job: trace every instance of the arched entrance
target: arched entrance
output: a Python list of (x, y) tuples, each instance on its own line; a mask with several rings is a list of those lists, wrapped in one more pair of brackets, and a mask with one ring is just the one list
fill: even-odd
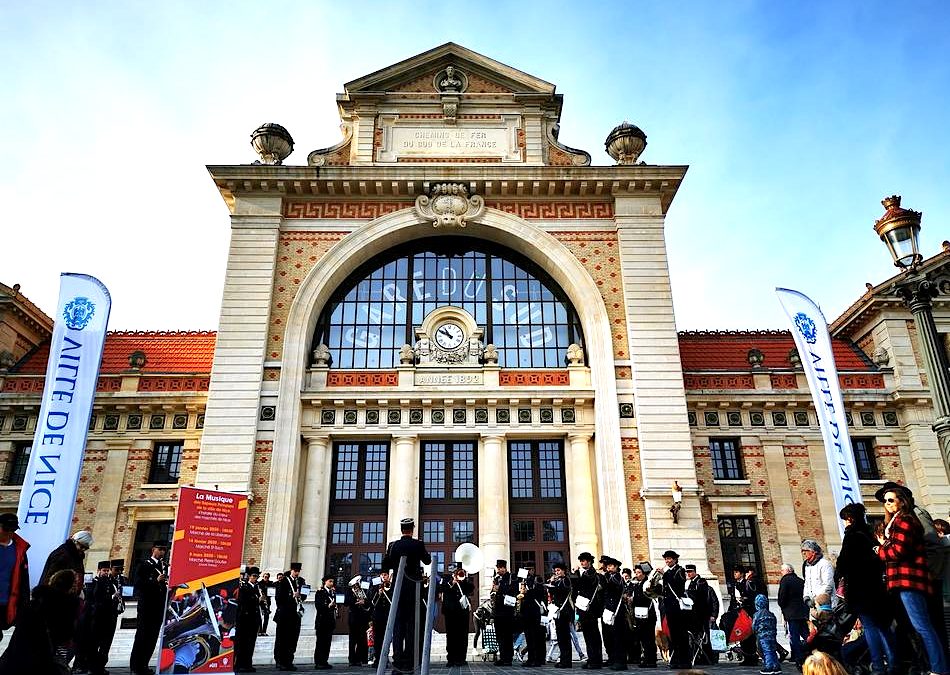
[[(346, 237), (323, 257), (301, 283), (287, 320), (270, 482), (281, 490), (272, 489), (267, 508), (262, 564), (266, 567), (281, 567), (297, 552), (315, 562), (323, 559), (326, 541), (302, 532), (297, 522), (298, 480), (301, 470), (301, 395), (308, 366), (308, 350), (320, 312), (339, 286), (359, 266), (387, 250), (414, 239), (466, 235), (510, 249), (534, 263), (560, 287), (577, 310), (585, 338), (595, 402), (594, 469), (599, 513), (590, 515), (598, 519), (602, 548), (627, 561), (632, 557), (620, 442), (620, 432), (609, 320), (598, 288), (578, 260), (556, 239), (528, 221), (491, 208), (461, 231), (445, 232), (420, 219), (410, 208), (374, 220)], [(572, 542), (579, 548), (597, 548), (597, 540)]]

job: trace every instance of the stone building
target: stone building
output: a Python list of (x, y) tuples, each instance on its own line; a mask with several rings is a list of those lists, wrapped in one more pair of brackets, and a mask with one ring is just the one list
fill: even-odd
[[(245, 558), (273, 571), (298, 558), (313, 578), (329, 568), (345, 580), (378, 564), (386, 540), (396, 537), (400, 518), (415, 516), (422, 536), (445, 564), (462, 541), (476, 542), (489, 563), (500, 557), (549, 569), (554, 561), (589, 549), (629, 561), (652, 558), (671, 547), (718, 579), (734, 561), (756, 566), (775, 584), (779, 562), (798, 560), (800, 539), (814, 536), (834, 549), (839, 540), (820, 432), (790, 334), (778, 331), (676, 333), (663, 223), (687, 168), (637, 162), (646, 139), (634, 126), (620, 125), (607, 141), (616, 166), (591, 166), (590, 155), (558, 141), (562, 98), (550, 83), (450, 43), (348, 83), (337, 97), (344, 134), (340, 144), (310, 153), (305, 164), (283, 164), (294, 144), (284, 128), (267, 124), (253, 134), (262, 162), (208, 169), (231, 215), (230, 249), (218, 332), (111, 333), (108, 337), (75, 520), (92, 529), (102, 555), (127, 557), (171, 525), (178, 483), (246, 492), (251, 497)], [(938, 515), (950, 508), (950, 486), (932, 426), (933, 415), (910, 315), (885, 282), (869, 291), (831, 325), (865, 495), (886, 479), (903, 481)], [(14, 289), (0, 286), (0, 367), (0, 503), (15, 505), (39, 404), (51, 320)], [(939, 330), (950, 335), (947, 294), (934, 301)], [(925, 263), (935, 271), (950, 269), (947, 248)], [(674, 482), (683, 500), (674, 508)]]

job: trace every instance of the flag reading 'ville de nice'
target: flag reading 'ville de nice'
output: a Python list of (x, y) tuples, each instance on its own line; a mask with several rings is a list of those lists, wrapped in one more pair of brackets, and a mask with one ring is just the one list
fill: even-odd
[(65, 273), (61, 275), (60, 293), (54, 323), (41, 406), (28, 465), (24, 479), (18, 509), (21, 534), (31, 545), (28, 553), (31, 585), (37, 584), (49, 553), (69, 538), (89, 425), (98, 378), (111, 304), (110, 293), (100, 281), (89, 275)]
[(158, 673), (232, 673), (234, 668), (233, 632), (237, 617), (237, 592), (239, 585), (248, 504), (247, 495), (190, 487), (181, 487), (176, 517), (169, 575), (170, 598), (160, 640), (161, 649), (158, 658)]
[[(848, 425), (832, 349), (832, 342), (824, 315), (815, 303), (802, 293), (790, 289), (776, 288), (778, 297), (792, 324), (792, 333), (813, 399), (825, 447), (836, 512), (845, 505), (862, 501), (856, 467), (848, 430)], [(843, 529), (843, 521), (838, 519), (839, 525)]]

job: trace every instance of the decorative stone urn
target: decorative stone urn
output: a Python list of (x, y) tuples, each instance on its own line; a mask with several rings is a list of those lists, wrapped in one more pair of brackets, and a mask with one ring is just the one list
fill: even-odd
[(647, 135), (638, 127), (625, 121), (610, 132), (605, 142), (606, 151), (619, 165), (626, 165), (635, 164), (637, 160), (647, 145)]
[(282, 126), (275, 123), (266, 123), (257, 128), (251, 135), (251, 145), (261, 158), (256, 164), (279, 165), (293, 152), (294, 143), (290, 133)]

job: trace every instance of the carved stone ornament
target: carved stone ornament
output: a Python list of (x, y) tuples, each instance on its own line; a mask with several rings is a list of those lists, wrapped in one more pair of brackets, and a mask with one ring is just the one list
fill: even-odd
[(582, 348), (576, 343), (573, 343), (567, 348), (566, 355), (569, 366), (584, 366), (584, 353)]
[(312, 351), (313, 363), (314, 367), (328, 367), (331, 355), (328, 346), (324, 344), (320, 344)]
[(415, 352), (412, 346), (408, 344), (404, 344), (400, 349), (400, 363), (403, 365), (413, 365), (415, 362)]
[(449, 183), (440, 183), (433, 186), (430, 192), (431, 196), (423, 195), (417, 197), (414, 208), (419, 217), (431, 221), (434, 227), (458, 228), (464, 228), (468, 221), (479, 217), (485, 212), (485, 203), (483, 197), (476, 195), (469, 196), (465, 184)]
[(464, 74), (456, 70), (453, 66), (449, 65), (435, 77), (435, 83), (437, 90), (441, 93), (456, 94), (464, 91), (467, 80)]
[(483, 354), (483, 360), (486, 365), (497, 365), (499, 357), (498, 351), (496, 347), (493, 343), (488, 343), (485, 347)]
[(887, 349), (883, 347), (878, 347), (873, 354), (872, 359), (877, 366), (883, 368), (887, 367), (890, 361), (890, 355)]

